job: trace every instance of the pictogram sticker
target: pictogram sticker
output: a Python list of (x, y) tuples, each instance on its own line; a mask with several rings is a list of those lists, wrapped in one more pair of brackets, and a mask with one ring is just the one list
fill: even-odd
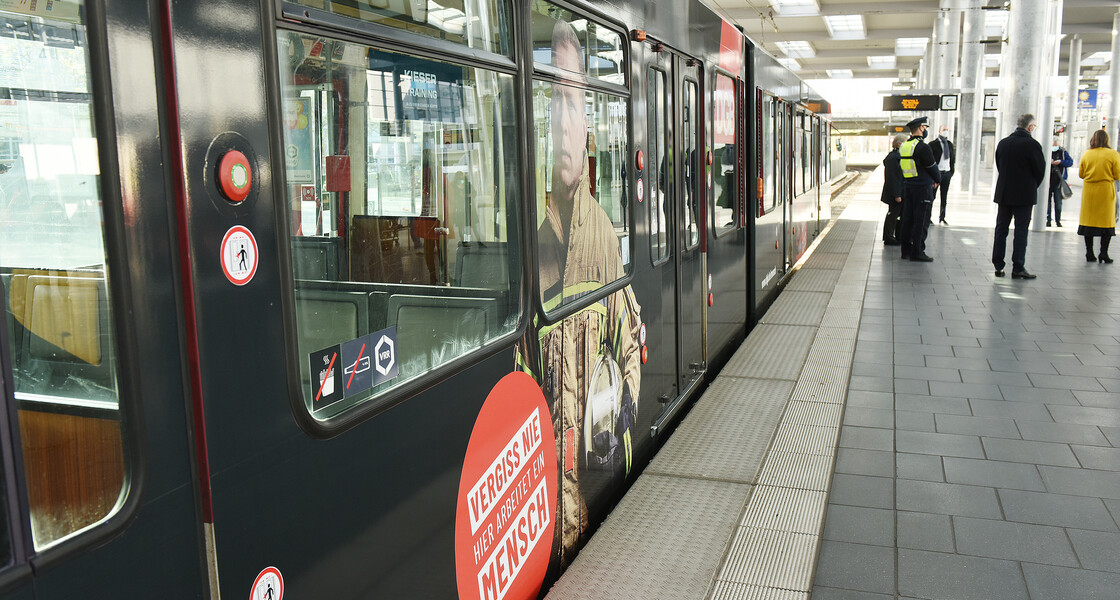
[(309, 364), (311, 376), (310, 384), (313, 401), (313, 410), (318, 410), (345, 398), (344, 389), (346, 382), (343, 376), (344, 362), (340, 345), (336, 345), (309, 354)]
[(282, 600), (284, 587), (283, 577), (277, 568), (270, 566), (262, 570), (256, 578), (253, 584), (250, 595), (249, 600)]
[(248, 283), (254, 277), (258, 264), (258, 248), (253, 234), (245, 227), (238, 225), (229, 229), (224, 236), (221, 244), (220, 255), (223, 271), (229, 281), (238, 286), (242, 286)]

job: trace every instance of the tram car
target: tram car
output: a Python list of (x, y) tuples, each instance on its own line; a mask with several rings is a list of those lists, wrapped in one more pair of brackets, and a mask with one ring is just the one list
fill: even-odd
[(437, 0), (0, 1), (0, 274), (5, 310), (0, 325), (0, 483), (0, 599), (97, 598), (413, 598), (532, 599), (548, 590), (706, 383), (753, 326), (828, 219), (830, 147), (827, 105), (796, 76), (698, 1)]

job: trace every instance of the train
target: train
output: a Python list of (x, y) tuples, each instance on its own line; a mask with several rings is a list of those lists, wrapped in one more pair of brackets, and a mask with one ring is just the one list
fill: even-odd
[(215, 0), (36, 0), (0, 3), (0, 275), (5, 307), (0, 340), (3, 404), (0, 414), (0, 600), (87, 597), (532, 599), (546, 592), (672, 429), (673, 425), (772, 303), (797, 262), (828, 223), (834, 137), (827, 101), (729, 22), (697, 0)]

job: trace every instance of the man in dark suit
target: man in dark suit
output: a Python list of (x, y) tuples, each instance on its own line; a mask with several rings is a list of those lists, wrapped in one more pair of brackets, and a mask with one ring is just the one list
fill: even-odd
[(889, 246), (896, 246), (902, 244), (899, 239), (901, 222), (903, 176), (900, 165), (899, 147), (907, 140), (907, 136), (903, 134), (896, 134), (892, 141), (892, 151), (883, 159), (884, 171), (884, 184), (881, 196), (881, 201), (888, 206), (888, 212), (884, 222), (883, 235), (883, 244)]
[(1006, 242), (1012, 217), (1015, 222), (1012, 258), (1012, 278), (1035, 279), (1036, 275), (1027, 272), (1024, 265), (1028, 231), (1034, 205), (1037, 203), (1037, 190), (1045, 177), (1046, 163), (1041, 146), (1031, 135), (1038, 125), (1032, 114), (1022, 114), (1017, 121), (1017, 129), (998, 143), (995, 154), (995, 163), (999, 174), (996, 183), (994, 201), (998, 206), (992, 260), (997, 278), (1004, 276)]
[(939, 186), (940, 194), (940, 206), (939, 223), (947, 225), (945, 218), (947, 196), (950, 180), (955, 171), (956, 152), (953, 143), (949, 141), (950, 131), (948, 125), (940, 125), (938, 138), (929, 144), (941, 175)]

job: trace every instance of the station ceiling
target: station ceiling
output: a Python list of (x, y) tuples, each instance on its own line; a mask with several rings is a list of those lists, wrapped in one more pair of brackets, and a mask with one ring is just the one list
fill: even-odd
[[(904, 81), (916, 79), (919, 60), (929, 52), (928, 41), (920, 52), (896, 48), (898, 38), (932, 38), (937, 15), (948, 6), (961, 6), (955, 0), (868, 0), (857, 2), (830, 0), (705, 0), (708, 4), (738, 25), (755, 41), (776, 57), (796, 59), (795, 68), (804, 80), (847, 77), (846, 69), (855, 78), (891, 78)], [(1113, 17), (1119, 8), (1116, 0), (1064, 0), (1059, 75), (1066, 75), (1071, 36), (1080, 35), (1082, 39), (1082, 79), (1091, 79), (1108, 71)], [(986, 63), (988, 76), (998, 75), (1001, 41), (1005, 36), (1007, 9), (1005, 0), (987, 0), (985, 36)], [(809, 42), (811, 52), (801, 52), (787, 45), (796, 42)]]

